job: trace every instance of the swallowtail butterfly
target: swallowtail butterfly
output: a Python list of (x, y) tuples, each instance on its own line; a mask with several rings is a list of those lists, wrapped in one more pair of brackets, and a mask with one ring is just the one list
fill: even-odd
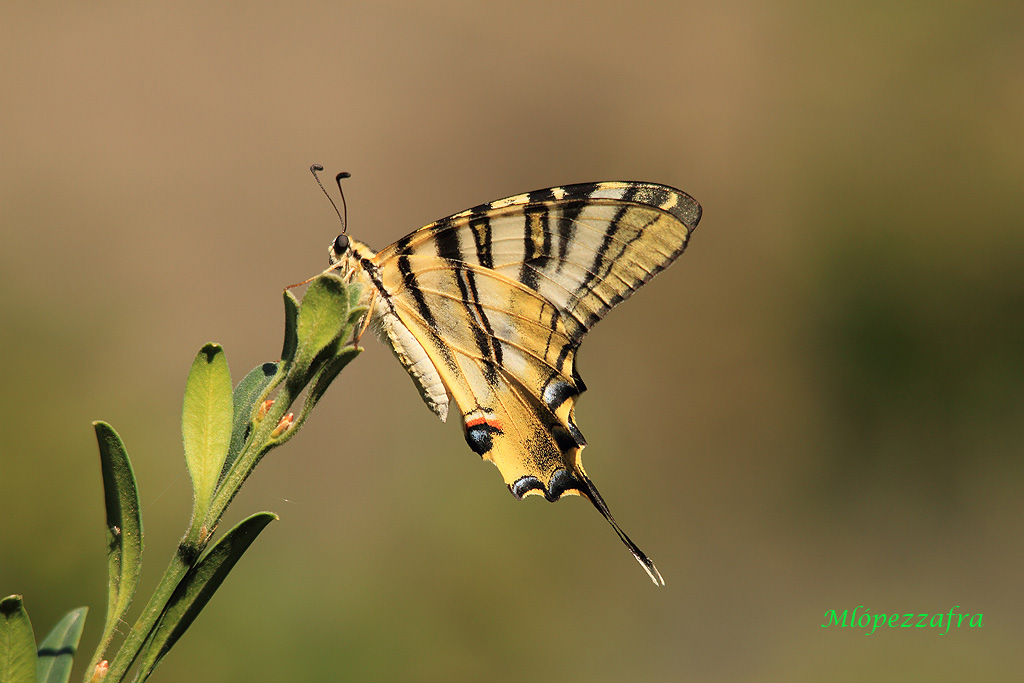
[(587, 443), (572, 419), (576, 401), (586, 387), (575, 368), (575, 354), (584, 336), (606, 313), (675, 260), (683, 252), (701, 216), (701, 206), (689, 195), (667, 186), (642, 182), (599, 182), (544, 189), (483, 204), (418, 229), (378, 253), (341, 233), (330, 246), (330, 263), (347, 281), (361, 283), (371, 322), (411, 376), (428, 407), (444, 421), (453, 400), (461, 414), (466, 442), (473, 451), (497, 466), (513, 496), (541, 495), (551, 502), (566, 494), (581, 495), (594, 504), (656, 584), (664, 583), (653, 563), (618, 525), (581, 464), (581, 451)]

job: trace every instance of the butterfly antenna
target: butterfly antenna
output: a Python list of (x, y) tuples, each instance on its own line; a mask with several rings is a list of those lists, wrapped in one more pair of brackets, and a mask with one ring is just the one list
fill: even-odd
[(342, 202), (343, 217), (342, 218), (343, 228), (342, 232), (344, 233), (347, 227), (347, 204), (344, 195), (343, 189), (341, 185), (341, 180), (351, 177), (351, 174), (347, 172), (341, 172), (336, 175), (335, 181), (338, 187)]
[[(322, 172), (324, 169), (323, 165), (315, 164), (310, 166), (310, 170), (320, 188), (331, 203), (335, 210), (342, 224), (342, 234), (346, 233), (347, 225), (347, 207), (345, 207), (345, 202), (343, 192), (342, 195), (342, 202), (345, 209), (344, 217), (333, 200), (322, 184), (317, 174), (318, 172)], [(340, 191), (340, 179), (343, 177), (350, 177), (349, 173), (339, 173), (336, 179)]]
[(581, 469), (576, 475), (585, 483), (588, 490), (584, 492), (586, 496), (613, 528), (616, 533), (646, 572), (656, 586), (664, 586), (665, 582), (653, 562), (646, 555), (625, 533), (619, 526), (612, 515), (607, 505), (591, 480)]

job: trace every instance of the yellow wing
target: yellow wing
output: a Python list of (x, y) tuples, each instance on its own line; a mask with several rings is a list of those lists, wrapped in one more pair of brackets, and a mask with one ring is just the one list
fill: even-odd
[[(553, 306), (521, 284), (494, 271), (466, 265), (453, 266), (433, 257), (411, 257), (419, 284), (416, 296), (407, 288), (395, 292), (392, 299), (397, 315), (423, 346), (462, 414), (465, 438), (472, 450), (497, 465), (512, 494), (519, 498), (529, 495), (542, 495), (551, 502), (566, 494), (586, 496), (602, 513), (656, 584), (665, 583), (652, 562), (620, 528), (582, 466), (579, 455), (586, 442), (572, 420), (576, 398), (585, 388), (577, 375), (570, 374), (575, 352), (563, 352), (570, 341), (557, 315), (555, 329), (548, 328)], [(446, 286), (454, 280), (464, 284), (455, 297)], [(509, 304), (507, 308), (494, 306), (499, 300)], [(462, 292), (472, 292), (464, 299)]]
[(690, 234), (699, 221), (702, 209), (691, 196), (668, 186), (639, 182), (599, 182), (538, 190), (481, 205), (419, 229), (381, 252), (377, 263), (401, 262), (402, 256), (429, 255), (497, 271), (533, 290), (556, 307), (571, 339), (578, 343), (589, 329), (611, 309), (675, 260), (684, 251)]
[[(573, 421), (575, 401), (586, 388), (574, 367), (575, 352), (584, 335), (598, 320), (681, 254), (700, 215), (700, 206), (686, 194), (664, 186), (645, 183), (595, 183), (538, 191), (482, 205), (422, 228), (369, 259), (356, 257), (384, 301), (382, 312), (393, 329), (405, 329), (425, 355), (462, 414), (466, 441), (474, 451), (495, 464), (515, 497), (538, 494), (553, 502), (565, 494), (585, 495), (606, 518), (656, 584), (663, 582), (655, 566), (618, 526), (579, 460), (586, 442)], [(426, 384), (422, 364), (399, 352), (431, 407), (443, 415)]]

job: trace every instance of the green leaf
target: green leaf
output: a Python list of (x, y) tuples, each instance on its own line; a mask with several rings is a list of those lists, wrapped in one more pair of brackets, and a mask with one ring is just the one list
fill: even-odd
[(165, 654), (169, 651), (198, 615), (242, 555), (265, 527), (278, 518), (274, 513), (261, 512), (248, 517), (225, 534), (198, 562), (178, 584), (142, 656), (137, 680), (141, 683), (148, 677)]
[(67, 683), (70, 677), (74, 655), (76, 654), (88, 611), (88, 607), (81, 607), (70, 612), (52, 629), (39, 646), (36, 672), (39, 683)]
[(22, 597), (18, 595), (12, 595), (0, 600), (0, 680), (4, 683), (36, 683), (37, 655), (33, 631), (29, 617), (23, 606)]
[(354, 325), (364, 314), (368, 312), (368, 307), (364, 306), (357, 306), (349, 310), (349, 318), (347, 324), (350, 326)]
[(337, 355), (323, 367), (316, 377), (307, 395), (302, 411), (302, 419), (304, 419), (322, 397), (330, 384), (351, 360), (352, 361), (363, 349), (349, 346), (341, 349)]
[(290, 290), (285, 289), (283, 294), (285, 307), (285, 333), (281, 358), (284, 363), (289, 364), (293, 361), (295, 353), (298, 347), (297, 325), (300, 305), (298, 301)]
[[(369, 307), (364, 305), (359, 305), (362, 296), (363, 286), (357, 283), (348, 284), (349, 298), (349, 307), (347, 324), (350, 328), (360, 321), (363, 316), (369, 312)], [(346, 332), (345, 337), (347, 338), (352, 332)]]
[(227, 456), (222, 470), (221, 477), (227, 472), (245, 444), (257, 402), (275, 377), (278, 371), (279, 364), (268, 362), (258, 366), (248, 373), (235, 388), (233, 394), (233, 409), (234, 413), (232, 433)]
[(350, 311), (357, 307), (362, 296), (363, 288), (361, 284), (355, 283), (348, 285), (349, 303), (349, 307)]
[(216, 344), (208, 343), (198, 353), (193, 363), (187, 382), (183, 405), (182, 432), (186, 460), (193, 483), (197, 518), (205, 514), (226, 458), (231, 439), (233, 418), (233, 402), (230, 375), (223, 348)]
[(291, 439), (302, 426), (314, 407), (322, 397), (331, 383), (350, 361), (360, 354), (363, 349), (358, 347), (349, 346), (340, 349), (332, 359), (321, 365), (312, 382), (312, 386), (306, 394), (305, 400), (301, 411), (292, 428), (276, 437), (271, 437), (270, 442), (274, 448), (279, 446)]
[(130, 604), (139, 581), (143, 548), (143, 531), (140, 507), (140, 499), (132, 466), (124, 445), (116, 431), (107, 423), (98, 420), (94, 425), (100, 456), (105, 499), (108, 549), (108, 599), (106, 619), (100, 644), (93, 658), (93, 665), (99, 661), (113, 637), (117, 626)]
[(331, 353), (347, 322), (349, 305), (349, 293), (346, 285), (340, 277), (332, 273), (324, 273), (313, 280), (307, 288), (300, 306), (297, 326), (298, 346), (293, 367), (289, 373), (289, 381), (293, 386), (305, 384), (320, 362), (327, 360), (324, 353)]

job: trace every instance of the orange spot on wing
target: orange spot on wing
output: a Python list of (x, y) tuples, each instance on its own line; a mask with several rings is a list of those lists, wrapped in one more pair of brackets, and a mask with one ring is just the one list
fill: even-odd
[(468, 421), (465, 423), (466, 427), (472, 427), (485, 424), (490, 426), (498, 430), (502, 429), (499, 421), (494, 419), (489, 420), (485, 417), (481, 416)]

